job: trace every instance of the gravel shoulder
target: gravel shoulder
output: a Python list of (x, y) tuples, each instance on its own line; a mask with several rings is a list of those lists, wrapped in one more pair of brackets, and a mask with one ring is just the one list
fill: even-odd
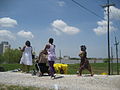
[(91, 77), (88, 75), (84, 75), (81, 77), (79, 77), (75, 75), (62, 75), (58, 74), (56, 75), (56, 79), (53, 80), (49, 77), (51, 76), (47, 76), (39, 77), (30, 75), (32, 74), (27, 74), (16, 72), (0, 72), (0, 83), (3, 84), (7, 84), (16, 85), (25, 86), (42, 87), (53, 88), (56, 90), (120, 90), (120, 75), (109, 75), (111, 76), (105, 75), (95, 75), (92, 77)]

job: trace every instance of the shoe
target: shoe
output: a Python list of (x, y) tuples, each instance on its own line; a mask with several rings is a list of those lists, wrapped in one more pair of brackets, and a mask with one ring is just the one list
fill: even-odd
[(91, 74), (92, 77), (94, 74)]
[(55, 79), (55, 75), (52, 75), (51, 78), (53, 81)]

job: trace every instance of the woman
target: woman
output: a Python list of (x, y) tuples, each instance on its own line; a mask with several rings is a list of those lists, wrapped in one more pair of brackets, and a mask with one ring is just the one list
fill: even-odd
[(23, 65), (22, 71), (28, 73), (29, 73), (30, 66), (32, 65), (32, 49), (30, 41), (26, 41), (25, 44), (25, 45), (21, 50), (21, 47), (18, 48), (23, 52), (22, 55), (20, 63), (21, 64)]
[(93, 76), (93, 73), (91, 67), (87, 58), (86, 46), (84, 44), (83, 46), (82, 44), (81, 49), (79, 56), (81, 57), (81, 60), (79, 72), (79, 76), (83, 75), (82, 74), (82, 72), (85, 68), (86, 69), (91, 73), (91, 76)]
[(56, 57), (55, 50), (55, 45), (53, 43), (54, 39), (52, 38), (49, 39), (49, 45), (48, 43), (45, 47), (45, 50), (47, 50), (48, 58), (48, 63), (49, 65), (51, 78), (55, 78), (54, 72), (55, 73), (54, 65)]

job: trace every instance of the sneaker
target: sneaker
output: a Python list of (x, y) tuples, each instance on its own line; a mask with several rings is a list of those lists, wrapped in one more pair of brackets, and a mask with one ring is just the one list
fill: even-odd
[(55, 79), (55, 75), (51, 76), (51, 79), (54, 80)]
[(94, 74), (91, 74), (92, 77)]

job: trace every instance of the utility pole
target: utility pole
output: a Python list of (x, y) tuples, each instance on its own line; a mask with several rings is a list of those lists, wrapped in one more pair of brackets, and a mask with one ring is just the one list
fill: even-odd
[(113, 48), (111, 46), (111, 70), (112, 68), (111, 73), (113, 76)]
[(115, 36), (115, 43), (116, 49), (116, 53), (117, 65), (117, 75), (119, 75), (119, 71), (118, 58), (118, 47), (119, 43), (116, 38)]
[(61, 64), (61, 50), (59, 50), (59, 54), (60, 56), (59, 55), (60, 62)]
[(108, 75), (110, 75), (110, 42), (109, 29), (109, 8), (110, 6), (114, 6), (114, 4), (109, 4), (109, 0), (107, 0), (107, 4), (102, 7), (105, 8), (107, 7), (107, 30), (108, 28), (107, 33), (108, 45)]

